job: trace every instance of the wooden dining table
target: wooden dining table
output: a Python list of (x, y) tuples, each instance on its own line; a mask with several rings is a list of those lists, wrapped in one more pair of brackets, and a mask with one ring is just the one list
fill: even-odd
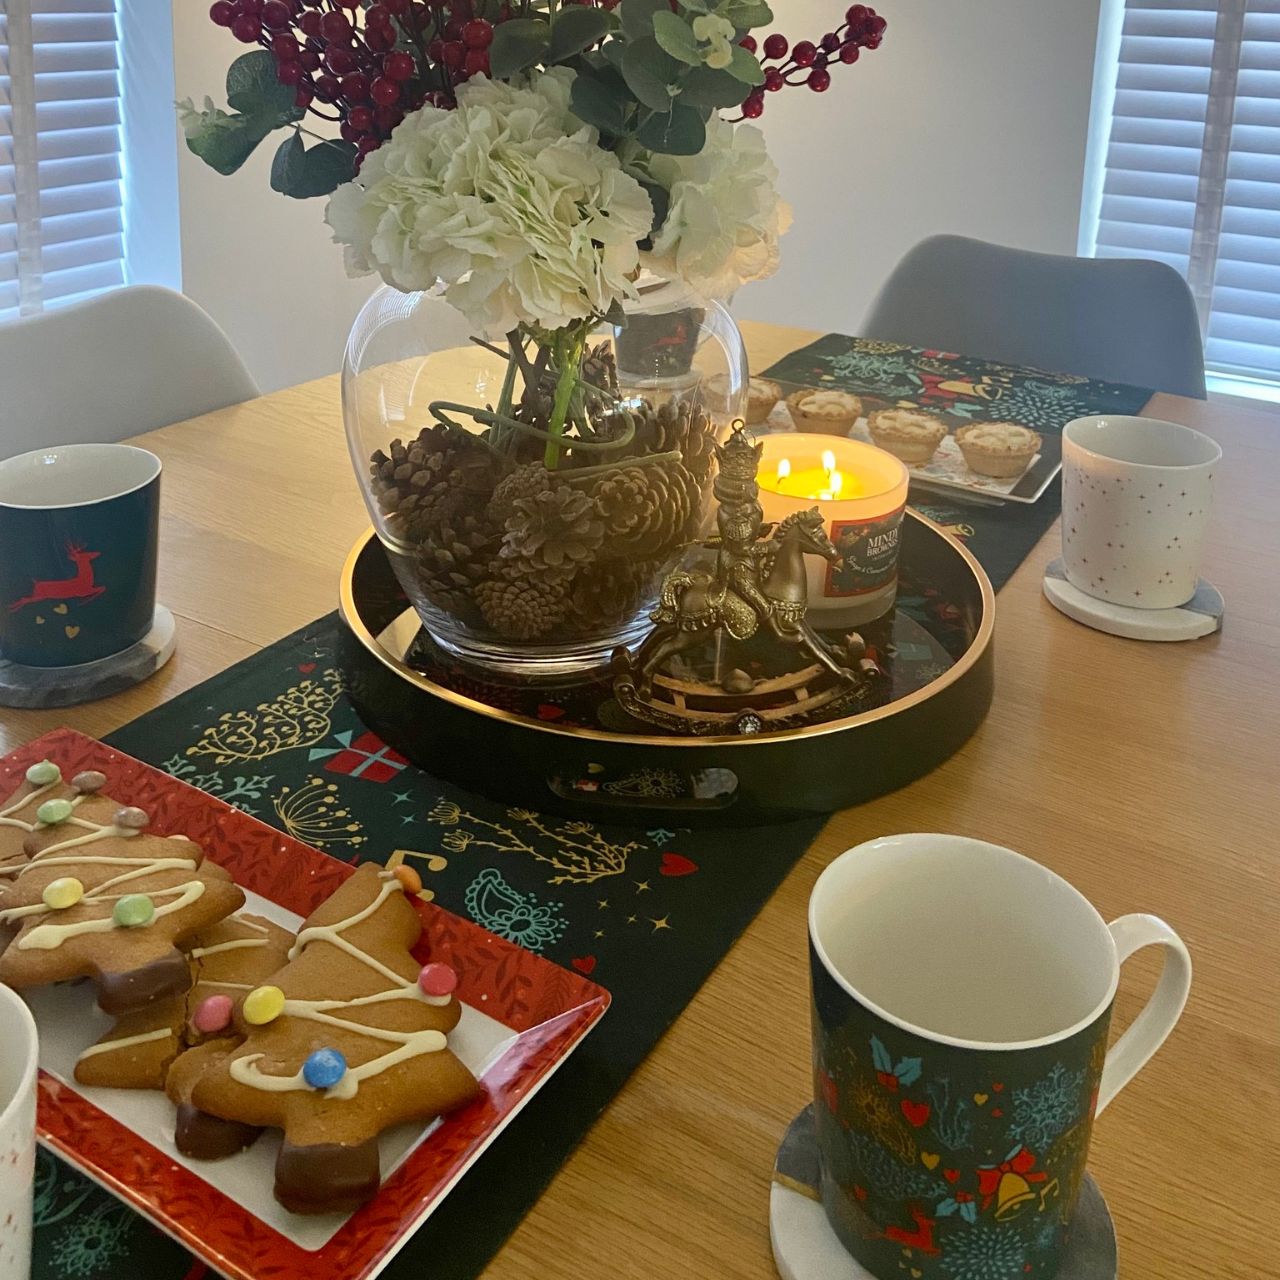
[[(810, 1098), (806, 902), (816, 876), (838, 852), (877, 835), (909, 831), (957, 832), (1016, 848), (1071, 880), (1107, 918), (1142, 910), (1164, 917), (1184, 936), (1196, 966), (1191, 1000), (1168, 1043), (1098, 1121), (1089, 1163), (1114, 1215), (1124, 1280), (1243, 1280), (1280, 1275), (1280, 847), (1274, 815), (1280, 792), (1280, 412), (1156, 394), (1144, 413), (1203, 429), (1224, 448), (1204, 573), (1226, 597), (1224, 630), (1194, 643), (1147, 644), (1100, 635), (1059, 615), (1041, 595), (1042, 571), (1060, 547), (1055, 524), (997, 597), (997, 686), (989, 718), (958, 755), (909, 787), (831, 817), (823, 832), (588, 1135), (484, 1273), (493, 1280), (671, 1276), (765, 1278), (774, 1275), (768, 1227), (771, 1164), (786, 1126)], [(338, 380), (332, 376), (137, 437), (164, 461), (160, 598), (178, 617), (178, 653), (163, 671), (132, 690), (90, 705), (55, 711), (0, 711), (0, 744), (7, 750), (61, 723), (100, 737), (335, 607), (342, 559), (368, 524), (343, 437)], [(743, 325), (753, 367), (763, 368), (818, 335), (750, 322)], [(1159, 956), (1145, 951), (1126, 964), (1117, 1003), (1116, 1029), (1129, 1021), (1154, 984)], [(751, 833), (743, 833), (741, 857), (751, 858)]]

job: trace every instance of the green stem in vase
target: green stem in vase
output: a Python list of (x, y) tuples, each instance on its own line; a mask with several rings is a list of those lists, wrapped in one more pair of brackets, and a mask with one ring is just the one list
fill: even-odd
[(553, 359), (558, 368), (558, 376), (554, 401), (548, 428), (549, 439), (544, 452), (544, 465), (549, 471), (557, 468), (560, 455), (560, 440), (563, 435), (571, 399), (581, 376), (581, 362), (586, 340), (586, 328), (558, 331), (554, 336)]

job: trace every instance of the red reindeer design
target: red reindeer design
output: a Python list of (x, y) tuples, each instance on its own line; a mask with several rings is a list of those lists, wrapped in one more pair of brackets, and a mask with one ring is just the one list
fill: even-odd
[(93, 568), (91, 562), (101, 554), (96, 551), (88, 551), (69, 542), (66, 548), (66, 555), (76, 567), (76, 575), (66, 579), (34, 580), (31, 594), (9, 605), (10, 612), (15, 612), (29, 604), (45, 601), (89, 600), (104, 594), (105, 588), (95, 584)]
[(890, 1226), (884, 1229), (883, 1238), (893, 1241), (905, 1247), (912, 1248), (930, 1256), (937, 1256), (940, 1252), (934, 1241), (934, 1231), (936, 1220), (928, 1218), (918, 1207), (912, 1207), (910, 1216), (915, 1224), (915, 1230), (909, 1230), (896, 1226)]

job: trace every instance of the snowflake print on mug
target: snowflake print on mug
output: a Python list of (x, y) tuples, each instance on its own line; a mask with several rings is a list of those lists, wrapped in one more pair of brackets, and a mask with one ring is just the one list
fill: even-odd
[(1060, 1062), (1052, 1068), (1047, 1077), (1026, 1088), (1013, 1091), (1013, 1118), (1009, 1128), (1010, 1133), (1032, 1149), (1043, 1149), (1075, 1122), (1081, 1114), (1083, 1101), (1084, 1070), (1070, 1072)]

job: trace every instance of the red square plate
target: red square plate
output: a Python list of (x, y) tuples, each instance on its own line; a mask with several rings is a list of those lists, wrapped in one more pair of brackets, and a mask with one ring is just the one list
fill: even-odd
[[(207, 1165), (185, 1161), (172, 1145), (170, 1104), (158, 1093), (80, 1087), (69, 1075), (75, 1054), (106, 1028), (84, 1031), (85, 1019), (99, 1016), (83, 984), (33, 993), (42, 1039), (38, 1131), (41, 1141), (151, 1219), (231, 1280), (366, 1280), (378, 1274), (470, 1166), (574, 1049), (609, 1007), (607, 991), (432, 904), (415, 901), (426, 930), (417, 956), (447, 962), (457, 970), (463, 1013), (457, 1051), (482, 1080), (485, 1092), (473, 1104), (425, 1130), (399, 1130), (383, 1142), (385, 1179), (377, 1197), (352, 1215), (311, 1219), (288, 1214), (275, 1203), (271, 1189), (271, 1137), (241, 1156)], [(26, 767), (45, 756), (59, 764), (65, 776), (92, 768), (107, 774), (109, 795), (150, 813), (154, 831), (189, 836), (251, 895), (250, 907), (285, 920), (306, 916), (354, 870), (175, 778), (71, 730), (60, 728), (0, 761), (0, 795), (14, 788)]]

